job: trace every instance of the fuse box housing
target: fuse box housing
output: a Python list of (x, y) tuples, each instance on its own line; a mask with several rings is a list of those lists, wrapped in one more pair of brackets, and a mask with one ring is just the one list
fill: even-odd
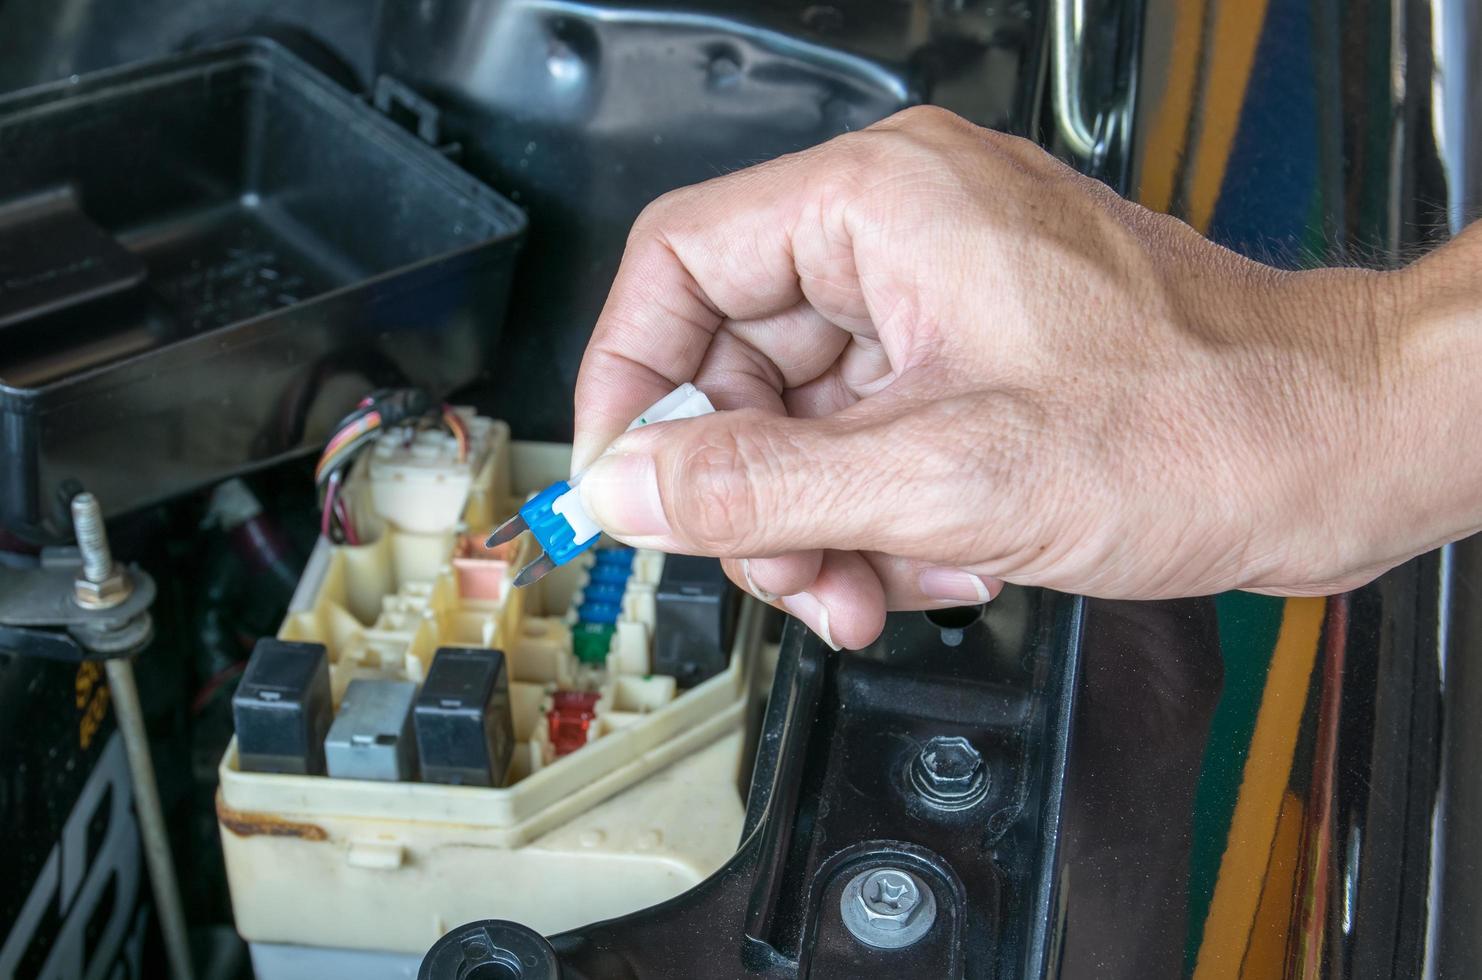
[[(686, 691), (654, 666), (655, 592), (667, 558), (652, 551), (620, 556), (589, 552), (525, 590), (512, 587), (513, 572), (529, 559), (529, 540), (491, 552), (481, 546), (491, 527), (527, 496), (569, 472), (569, 446), (512, 443), (504, 424), (486, 421), (487, 444), (464, 462), (449, 460), (449, 480), (467, 479), (468, 495), (455, 523), (435, 527), (400, 509), (395, 521), (377, 513), (374, 481), (392, 472), (361, 459), (343, 488), (362, 535), (360, 546), (318, 543), (278, 635), (282, 641), (320, 643), (327, 649), (329, 697), (338, 707), (356, 678), (410, 681), (424, 694), (440, 650), (503, 651), (512, 747), (499, 785), (454, 785), (417, 779), (391, 781), (253, 772), (244, 769), (235, 740), (221, 761), (217, 809), (237, 929), (249, 941), (260, 980), (289, 976), (274, 964), (300, 963), (307, 950), (356, 956), (360, 976), (393, 978), (451, 926), (474, 918), (513, 917), (546, 934), (657, 904), (704, 880), (733, 853), (745, 817), (740, 774), (746, 757), (745, 720), (764, 690), (760, 606), (743, 609), (723, 671)], [(605, 648), (586, 640), (578, 658), (570, 609), (580, 587), (595, 576), (599, 558), (628, 566), (628, 585)], [(580, 692), (593, 700), (583, 738), (554, 744), (549, 716), (560, 692)], [(392, 493), (398, 507), (416, 499)]]

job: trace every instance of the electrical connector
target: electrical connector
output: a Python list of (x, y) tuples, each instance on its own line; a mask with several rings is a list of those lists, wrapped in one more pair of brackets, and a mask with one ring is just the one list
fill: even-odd
[[(578, 473), (568, 480), (553, 484), (531, 498), (516, 514), (495, 530), (486, 543), (491, 548), (512, 540), (528, 529), (542, 547), (542, 553), (519, 572), (514, 581), (515, 586), (526, 587), (591, 548), (600, 537), (600, 529), (586, 512), (577, 489), (583, 473)], [(696, 417), (714, 412), (714, 408), (707, 397), (691, 384), (686, 383), (655, 403), (629, 425), (628, 431), (653, 423)]]

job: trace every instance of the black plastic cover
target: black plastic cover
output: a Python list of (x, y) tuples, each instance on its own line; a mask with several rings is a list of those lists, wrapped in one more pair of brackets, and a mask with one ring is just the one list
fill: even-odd
[(66, 501), (82, 485), (118, 514), (314, 448), (367, 390), (414, 385), (440, 396), (478, 376), (498, 335), (524, 216), (519, 210), (407, 132), (272, 42), (257, 39), (0, 97), (0, 456), (0, 525), (39, 541), (71, 536)]
[(144, 262), (83, 215), (72, 188), (56, 187), (0, 204), (0, 329), (36, 319), (133, 289), (146, 279)]
[(332, 720), (332, 712), (327, 650), (322, 644), (290, 642), (267, 638), (258, 641), (233, 698), (233, 712), (237, 738), (239, 768), (244, 771), (298, 774), (321, 774), (325, 773), (324, 740)]
[(694, 686), (725, 670), (728, 664), (734, 631), (738, 592), (726, 576), (718, 559), (672, 554), (666, 558), (656, 597), (657, 607), (654, 647), (654, 673), (673, 675), (682, 689)]
[(500, 650), (444, 647), (437, 651), (415, 706), (414, 719), (422, 782), (495, 787), (502, 784), (513, 753), (514, 741), (506, 659)]

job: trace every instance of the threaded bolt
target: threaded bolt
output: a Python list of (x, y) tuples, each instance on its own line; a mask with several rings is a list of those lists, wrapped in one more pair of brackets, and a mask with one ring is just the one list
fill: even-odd
[(113, 561), (99, 504), (95, 496), (88, 492), (82, 492), (72, 498), (71, 510), (74, 529), (83, 566), (83, 576), (88, 582), (99, 583), (106, 581), (113, 570)]

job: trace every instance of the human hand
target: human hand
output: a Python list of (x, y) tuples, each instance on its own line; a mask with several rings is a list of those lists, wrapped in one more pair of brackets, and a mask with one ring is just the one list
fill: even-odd
[[(861, 647), (879, 635), (885, 611), (985, 602), (1007, 581), (1099, 596), (1143, 598), (1207, 594), (1237, 587), (1282, 593), (1332, 592), (1357, 583), (1460, 530), (1438, 513), (1381, 520), (1413, 471), (1370, 472), (1424, 417), (1425, 406), (1402, 397), (1412, 365), (1436, 360), (1400, 336), (1406, 273), (1274, 271), (1209, 243), (1184, 224), (1133, 205), (1022, 140), (977, 128), (941, 110), (921, 108), (785, 158), (663, 196), (640, 216), (582, 365), (576, 395), (575, 468), (591, 465), (580, 487), (589, 513), (615, 537), (644, 547), (720, 556), (737, 584), (797, 615), (834, 646)], [(681, 382), (692, 381), (724, 412), (618, 435), (636, 413)]]

